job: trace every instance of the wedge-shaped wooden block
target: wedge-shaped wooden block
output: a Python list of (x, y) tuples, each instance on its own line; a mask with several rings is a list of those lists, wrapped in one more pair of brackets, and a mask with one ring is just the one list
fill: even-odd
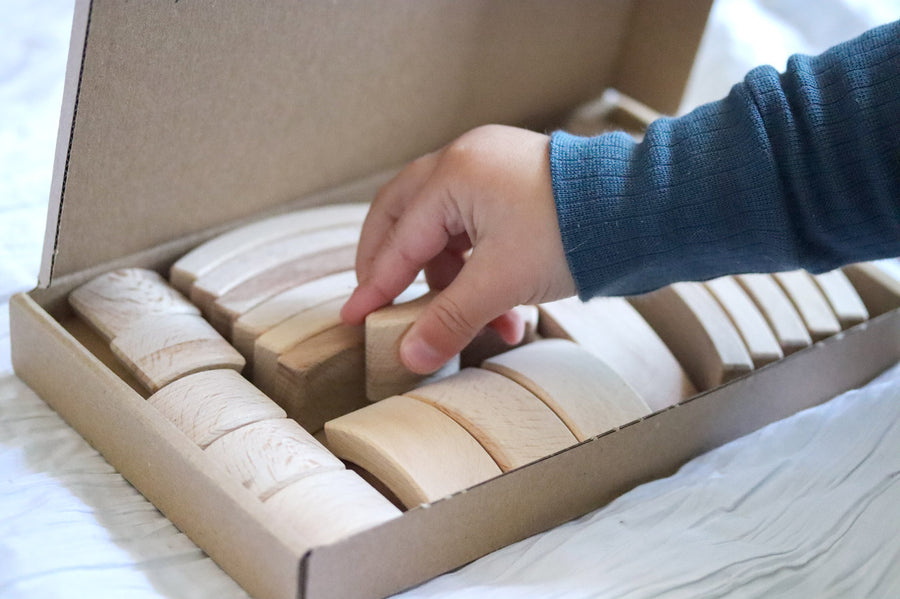
[(579, 442), (638, 419), (651, 413), (649, 406), (640, 398), (634, 389), (604, 362), (573, 342), (562, 339), (549, 339), (535, 342), (485, 360), (483, 367), (503, 375), (518, 383), (545, 402), (567, 426)]
[(233, 230), (220, 235), (208, 241), (186, 254), (175, 263), (170, 270), (170, 280), (173, 286), (187, 295), (196, 279), (234, 257), (248, 252), (259, 246), (284, 237), (291, 237), (317, 230), (352, 225), (361, 226), (368, 209), (368, 204), (342, 204), (298, 211), (271, 217)]
[(728, 316), (743, 340), (753, 362), (754, 367), (758, 368), (782, 358), (784, 354), (778, 341), (762, 314), (754, 303), (733, 277), (727, 276), (706, 282), (706, 286)]
[(769, 325), (780, 345), (784, 354), (787, 355), (811, 345), (812, 340), (800, 316), (787, 296), (771, 276), (767, 274), (745, 274), (734, 277), (757, 306)]
[(381, 495), (356, 474), (347, 470), (320, 473), (300, 480), (273, 495), (264, 504), (278, 526), (289, 531), (304, 545), (309, 548), (333, 543), (351, 535), (376, 526), (401, 515), (401, 511)]
[(259, 421), (239, 428), (221, 437), (206, 448), (206, 453), (259, 498), (264, 501), (277, 492), (299, 479), (324, 472), (344, 469), (343, 463), (326, 449), (296, 422), (286, 418)]
[(827, 273), (813, 275), (813, 279), (828, 302), (839, 322), (843, 330), (861, 323), (869, 318), (868, 312), (861, 298), (846, 275), (840, 270), (835, 270)]
[[(487, 359), (510, 350), (514, 347), (506, 343), (494, 329), (487, 328), (477, 335), (472, 341), (460, 354), (460, 367), (478, 367)], [(534, 305), (520, 305), (513, 309), (523, 320), (525, 327), (523, 339), (516, 347), (530, 343), (537, 339), (537, 330), (539, 318), (539, 308)]]
[(656, 333), (624, 298), (598, 298), (585, 303), (574, 297), (541, 305), (541, 316), (539, 331), (543, 336), (571, 339), (605, 362), (631, 386), (653, 411), (661, 410), (695, 394), (696, 389), (681, 366)]
[(804, 323), (813, 341), (818, 341), (838, 333), (841, 327), (832, 309), (810, 274), (801, 270), (776, 273), (773, 276), (791, 301)]
[(713, 388), (748, 372), (753, 369), (753, 363), (739, 334), (725, 313), (702, 283), (676, 283), (650, 293), (634, 297), (629, 300), (659, 335), (682, 365), (698, 389), (705, 390)]
[(284, 418), (286, 414), (284, 410), (233, 369), (222, 369), (200, 372), (184, 377), (164, 387), (149, 397), (148, 401), (200, 447), (204, 448), (224, 435), (243, 426), (259, 421)]
[(138, 320), (149, 315), (200, 314), (199, 310), (184, 297), (176, 291), (156, 272), (144, 269), (130, 268), (117, 270), (101, 275), (74, 290), (69, 296), (69, 302), (75, 312), (95, 329), (107, 342), (126, 331)]
[(500, 468), (475, 438), (450, 417), (427, 403), (407, 397), (395, 396), (325, 423), (325, 431), (328, 445), (336, 455), (365, 469), (383, 483), (408, 508), (424, 503), (429, 503), (453, 493), (460, 491), (501, 474)]
[(900, 266), (894, 261), (890, 263), (870, 262), (851, 265), (844, 267), (843, 271), (851, 282), (858, 293), (870, 315), (874, 317), (895, 309), (900, 306)]
[(136, 322), (125, 332), (114, 338), (111, 343), (112, 351), (137, 377), (146, 388), (153, 392), (180, 378), (200, 371), (224, 368), (240, 371), (245, 363), (245, 359), (200, 316), (193, 314), (171, 314), (167, 315), (151, 315)]
[(577, 440), (558, 416), (541, 400), (523, 387), (502, 375), (478, 368), (470, 368), (436, 382), (409, 391), (406, 395), (430, 403), (454, 419), (482, 445), (504, 472), (532, 462), (576, 444)]

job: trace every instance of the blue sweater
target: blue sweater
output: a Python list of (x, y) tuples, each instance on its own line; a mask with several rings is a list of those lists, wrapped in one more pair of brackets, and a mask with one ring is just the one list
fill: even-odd
[(900, 21), (871, 30), (816, 57), (792, 56), (783, 75), (768, 66), (756, 68), (722, 100), (702, 106), (681, 118), (665, 118), (652, 123), (640, 144), (624, 133), (611, 133), (585, 139), (557, 131), (551, 138), (551, 169), (558, 216), (567, 258), (582, 300), (597, 295), (624, 295), (645, 292), (679, 280), (704, 280), (729, 273), (766, 272), (803, 268), (818, 273), (852, 262), (900, 255)]

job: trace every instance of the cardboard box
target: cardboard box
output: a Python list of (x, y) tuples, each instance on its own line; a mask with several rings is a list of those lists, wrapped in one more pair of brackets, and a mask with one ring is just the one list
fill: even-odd
[(636, 485), (669, 474), (695, 455), (863, 383), (900, 358), (900, 314), (891, 312), (721, 388), (456, 495), (413, 510), (377, 528), (310, 552), (263, 516), (262, 506), (250, 492), (218, 471), (202, 451), (152, 407), (106, 346), (72, 315), (65, 299), (70, 289), (98, 274), (120, 266), (143, 266), (163, 271), (186, 250), (225, 228), (275, 212), (332, 202), (368, 200), (393, 169), (478, 124), (495, 121), (550, 129), (571, 109), (612, 85), (662, 112), (676, 109), (701, 34), (710, 1), (644, 0), (497, 3), (486, 0), (447, 2), (296, 3), (292, 0), (222, 5), (213, 1), (128, 3), (80, 0), (76, 7), (40, 286), (11, 300), (10, 308), (13, 363), (17, 373), (168, 517), (253, 595), (262, 598), (380, 597), (407, 588), (503, 546), (591, 511)]

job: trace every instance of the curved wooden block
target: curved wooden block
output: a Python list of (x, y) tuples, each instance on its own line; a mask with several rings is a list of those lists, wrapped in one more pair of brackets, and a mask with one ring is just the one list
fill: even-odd
[(813, 275), (813, 279), (834, 312), (842, 329), (846, 329), (868, 320), (869, 314), (861, 298), (846, 275), (841, 270), (834, 270), (823, 274)]
[(501, 474), (500, 469), (483, 447), (463, 428), (447, 415), (426, 403), (408, 397), (394, 396), (326, 423), (325, 430), (328, 445), (336, 455), (363, 468), (383, 483), (408, 508), (435, 501), (450, 494), (463, 490)]
[(780, 345), (784, 354), (787, 355), (811, 345), (812, 340), (801, 318), (788, 298), (780, 287), (769, 274), (745, 274), (734, 277), (757, 306), (769, 325)]
[(880, 263), (867, 262), (850, 265), (842, 269), (858, 293), (871, 317), (877, 316), (900, 307), (900, 266), (894, 264), (892, 268)]
[(180, 379), (164, 387), (149, 397), (147, 401), (156, 408), (201, 448), (205, 448), (220, 437), (243, 426), (263, 420), (286, 418), (285, 411), (234, 370), (225, 369), (199, 372)]
[(186, 254), (175, 263), (170, 270), (170, 280), (173, 286), (187, 295), (195, 280), (233, 257), (243, 254), (259, 246), (284, 237), (290, 237), (320, 229), (353, 225), (361, 226), (368, 209), (368, 204), (343, 204), (303, 210), (275, 216), (226, 232), (204, 243)]
[(356, 533), (376, 526), (401, 515), (401, 511), (381, 495), (356, 474), (348, 470), (319, 473), (298, 481), (271, 496), (264, 504), (279, 527), (285, 528), (297, 536), (305, 546), (311, 548), (332, 543)]
[(535, 395), (502, 375), (482, 369), (469, 368), (439, 381), (422, 386), (406, 393), (406, 395), (429, 403), (450, 416), (478, 440), (504, 472), (532, 462), (576, 444), (577, 440), (555, 413)]
[(205, 450), (208, 456), (222, 466), (232, 476), (238, 479), (247, 488), (263, 501), (298, 480), (325, 472), (345, 468), (340, 461), (294, 421), (286, 418), (259, 421), (234, 430), (210, 444)]
[(88, 323), (107, 341), (127, 331), (138, 319), (151, 315), (188, 314), (200, 314), (199, 310), (184, 297), (176, 291), (156, 272), (137, 268), (116, 270), (99, 276), (72, 291), (68, 298), (70, 305), (77, 314)]
[(539, 319), (539, 308), (535, 305), (521, 305), (512, 309), (524, 320), (525, 329), (522, 341), (515, 346), (508, 345), (493, 328), (484, 328), (460, 354), (460, 367), (478, 367), (486, 360), (492, 357), (503, 353), (512, 349), (532, 342), (537, 339), (537, 331)]
[(789, 298), (800, 315), (814, 343), (815, 342), (836, 334), (841, 331), (841, 326), (826, 299), (817, 286), (809, 273), (801, 270), (776, 273), (773, 276)]
[(566, 338), (574, 341), (602, 360), (623, 378), (654, 411), (659, 411), (697, 393), (696, 389), (672, 353), (650, 326), (624, 298), (597, 298), (585, 303), (574, 297), (541, 305), (540, 333), (546, 337)]
[(532, 343), (486, 360), (483, 368), (499, 373), (519, 384), (541, 399), (567, 426), (578, 441), (583, 441), (650, 414), (650, 408), (626, 382), (604, 362), (573, 342), (562, 339), (549, 339)]
[(731, 276), (725, 276), (704, 283), (728, 316), (740, 335), (751, 357), (754, 367), (758, 368), (782, 358), (784, 354), (774, 334), (762, 314), (747, 294)]

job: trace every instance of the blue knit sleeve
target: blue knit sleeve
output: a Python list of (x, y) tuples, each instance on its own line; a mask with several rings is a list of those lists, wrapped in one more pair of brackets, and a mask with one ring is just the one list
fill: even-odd
[(551, 138), (551, 169), (558, 216), (567, 258), (581, 297), (642, 293), (679, 280), (704, 280), (732, 272), (766, 272), (802, 268), (818, 273), (855, 261), (900, 255), (900, 21), (871, 30), (816, 57), (792, 56), (783, 75), (770, 67), (756, 68), (722, 100), (701, 107), (680, 118), (664, 118), (651, 124), (642, 143), (621, 132), (585, 139), (557, 131)]

